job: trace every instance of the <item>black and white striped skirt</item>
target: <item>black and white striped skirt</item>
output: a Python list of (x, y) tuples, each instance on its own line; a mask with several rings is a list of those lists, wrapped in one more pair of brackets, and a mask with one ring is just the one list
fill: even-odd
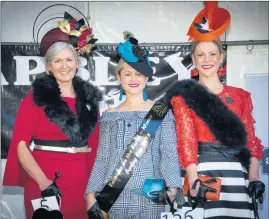
[[(254, 218), (254, 215), (252, 201), (247, 192), (248, 182), (248, 178), (246, 169), (242, 166), (240, 162), (234, 160), (220, 153), (221, 154), (207, 155), (199, 155), (198, 160), (198, 166), (197, 170), (199, 175), (204, 175), (221, 178), (221, 185), (220, 201), (208, 201), (203, 204), (204, 212), (204, 219), (248, 219)], [(184, 176), (186, 173), (186, 171), (182, 169), (183, 184), (184, 186)], [(183, 206), (188, 206), (187, 201)]]

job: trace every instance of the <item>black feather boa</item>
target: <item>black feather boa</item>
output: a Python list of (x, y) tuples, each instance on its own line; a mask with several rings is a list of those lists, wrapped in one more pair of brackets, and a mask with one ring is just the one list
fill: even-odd
[(236, 157), (247, 170), (249, 170), (250, 163), (250, 159), (251, 155), (249, 149), (246, 148), (247, 140), (247, 133), (244, 125), (241, 121), (239, 117), (231, 111), (229, 109), (221, 100), (219, 97), (210, 92), (205, 88), (197, 83), (198, 82), (193, 80), (187, 79), (189, 80), (183, 80), (173, 83), (166, 93), (162, 100), (169, 104), (173, 96), (182, 96), (189, 108), (190, 108), (206, 123), (210, 130), (218, 141), (224, 145), (231, 148), (237, 148), (241, 151)]
[(100, 90), (96, 87), (77, 76), (74, 77), (72, 81), (73, 86), (76, 97), (76, 106), (77, 116), (72, 112), (65, 101), (61, 98), (61, 94), (56, 80), (53, 76), (49, 75), (45, 75), (35, 80), (32, 85), (33, 89), (33, 95), (34, 103), (38, 106), (43, 107), (46, 115), (50, 121), (54, 123), (68, 136), (70, 141), (75, 145), (86, 145), (89, 136), (93, 131), (98, 121), (99, 107), (99, 101), (102, 100), (102, 94)]
[(182, 96), (189, 108), (191, 108), (208, 126), (210, 130), (214, 135), (216, 139), (224, 145), (235, 148), (236, 147), (240, 147), (244, 148), (247, 142), (247, 133), (244, 125), (241, 121), (239, 117), (229, 110), (227, 106), (223, 103), (219, 97), (210, 92), (205, 88), (193, 80), (181, 80), (174, 83), (166, 93), (164, 100), (169, 103), (173, 96)]

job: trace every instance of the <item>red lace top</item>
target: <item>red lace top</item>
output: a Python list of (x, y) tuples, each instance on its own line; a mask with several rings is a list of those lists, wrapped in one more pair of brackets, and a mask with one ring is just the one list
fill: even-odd
[[(176, 128), (178, 136), (178, 144), (179, 160), (183, 168), (185, 168), (189, 165), (193, 163), (197, 163), (198, 146), (198, 142), (217, 142), (214, 136), (209, 129), (205, 122), (196, 115), (194, 111), (187, 106), (182, 96), (176, 96), (172, 98), (171, 103), (173, 107), (176, 121)], [(223, 91), (217, 95), (228, 108), (238, 116), (246, 127), (247, 132), (248, 136), (248, 141), (247, 145), (248, 149), (250, 149), (252, 157), (256, 157), (257, 159), (261, 159), (262, 157), (263, 146), (261, 144), (261, 140), (256, 137), (255, 134), (254, 125), (255, 121), (252, 116), (251, 113), (253, 109), (252, 101), (250, 95), (250, 93), (240, 88), (225, 85)]]

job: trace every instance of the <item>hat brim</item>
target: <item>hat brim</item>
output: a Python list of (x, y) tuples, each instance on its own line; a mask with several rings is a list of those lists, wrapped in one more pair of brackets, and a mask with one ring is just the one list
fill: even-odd
[(138, 72), (142, 74), (150, 79), (151, 79), (153, 75), (153, 71), (152, 68), (150, 68), (148, 64), (144, 62), (126, 62), (125, 60), (125, 62)]
[(201, 10), (197, 15), (193, 21), (191, 25), (187, 34), (191, 38), (188, 40), (197, 41), (211, 41), (215, 40), (220, 37), (223, 33), (225, 33), (228, 28), (230, 24), (231, 18), (230, 14), (226, 9), (222, 8), (216, 8), (214, 15), (214, 20), (212, 23), (212, 27), (213, 31), (206, 33), (202, 33), (198, 31), (194, 24), (195, 23), (201, 23), (202, 19), (206, 16), (206, 9)]

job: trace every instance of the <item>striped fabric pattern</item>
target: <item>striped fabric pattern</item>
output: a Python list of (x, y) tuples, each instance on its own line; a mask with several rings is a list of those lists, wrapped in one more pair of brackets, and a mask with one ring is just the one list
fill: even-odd
[[(198, 159), (199, 161), (198, 168), (197, 166), (199, 175), (204, 175), (216, 177), (220, 178), (222, 186), (221, 185), (220, 201), (207, 201), (204, 205), (200, 205), (197, 207), (204, 207), (204, 219), (250, 219), (254, 218), (254, 214), (253, 209), (252, 202), (251, 198), (247, 195), (248, 178), (246, 170), (239, 162), (233, 161), (227, 158), (222, 155), (216, 155), (212, 156), (208, 155), (200, 155)], [(184, 184), (184, 176), (187, 172), (183, 168), (181, 173), (183, 182)], [(183, 206), (188, 206), (187, 201)], [(186, 201), (188, 199), (185, 197)]]

